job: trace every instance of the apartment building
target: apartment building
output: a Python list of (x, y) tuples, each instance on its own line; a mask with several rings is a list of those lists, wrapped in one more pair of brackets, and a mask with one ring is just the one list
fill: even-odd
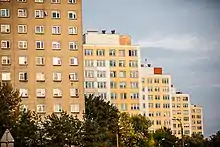
[(191, 123), (192, 127), (192, 133), (197, 133), (204, 134), (203, 125), (203, 115), (202, 106), (197, 105), (193, 105), (192, 103), (191, 108), (191, 119), (192, 125)]
[(84, 86), (86, 94), (92, 94), (101, 96), (104, 99), (111, 102), (114, 105), (122, 112), (127, 112), (131, 114), (139, 114), (141, 107), (140, 103), (141, 99), (141, 79), (139, 75), (140, 67), (140, 51), (138, 46), (131, 44), (131, 36), (116, 34), (115, 29), (110, 32), (106, 32), (106, 30), (102, 30), (101, 32), (94, 30), (90, 30), (85, 33), (83, 37), (84, 39), (84, 46), (83, 44), (84, 52), (84, 71), (85, 81)]
[(2, 82), (10, 82), (19, 90), (22, 97), (22, 102), (25, 109), (33, 110), (41, 114), (50, 113), (54, 112), (59, 113), (63, 110), (73, 114), (79, 114), (81, 115), (84, 109), (84, 91), (83, 84), (84, 80), (83, 73), (83, 62), (82, 39), (82, 0), (0, 0), (0, 32), (1, 52), (0, 56), (1, 60), (0, 71), (0, 77)]
[(181, 92), (174, 90), (175, 88), (172, 84), (172, 117), (173, 115), (172, 128), (173, 134), (177, 136), (177, 137), (181, 137), (181, 124), (183, 128), (183, 135), (187, 135), (189, 136), (192, 134), (191, 117), (190, 97), (189, 94), (185, 94)]
[(148, 116), (152, 123), (152, 127), (150, 128), (152, 132), (163, 127), (171, 128), (172, 117), (171, 110), (171, 76), (169, 75), (163, 74), (163, 69), (159, 67), (152, 67), (151, 64), (142, 64), (141, 67), (142, 88), (142, 93), (143, 91), (142, 98), (142, 103), (143, 107), (142, 109), (143, 115)]

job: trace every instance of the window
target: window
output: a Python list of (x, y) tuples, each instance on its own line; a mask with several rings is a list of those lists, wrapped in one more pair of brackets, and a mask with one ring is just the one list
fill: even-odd
[(160, 90), (160, 87), (157, 87), (156, 85), (155, 90), (157, 92), (161, 91)]
[(187, 103), (184, 103), (183, 106), (183, 108), (188, 108), (189, 107)]
[(110, 82), (110, 88), (115, 89), (117, 88), (117, 82)]
[(28, 89), (20, 89), (19, 92), (21, 97), (23, 98), (27, 98), (28, 96)]
[(84, 61), (85, 67), (94, 67), (94, 63), (93, 60), (86, 60)]
[(155, 95), (155, 100), (160, 100), (160, 95)]
[(105, 62), (106, 64), (105, 60), (97, 60), (97, 67), (105, 67), (106, 66)]
[(96, 55), (99, 56), (105, 56), (105, 50), (103, 49), (99, 49), (97, 50), (96, 51)]
[(116, 50), (114, 49), (110, 49), (109, 52), (109, 56), (115, 56), (116, 54)]
[(43, 0), (35, 0), (36, 3), (43, 3), (45, 1)]
[(97, 88), (102, 88), (100, 89), (106, 88), (106, 82), (97, 82)]
[(86, 81), (85, 84), (84, 83), (85, 88), (89, 89), (94, 88), (94, 82), (90, 81)]
[(44, 10), (35, 10), (35, 18), (44, 18)]
[(148, 95), (148, 100), (153, 100), (153, 95)]
[(54, 104), (54, 112), (58, 113), (61, 112), (62, 112), (62, 108), (61, 104)]
[(28, 81), (28, 76), (27, 72), (19, 72), (19, 81)]
[(73, 26), (69, 26), (68, 29), (68, 34), (71, 35), (76, 35), (77, 33), (77, 27)]
[(170, 100), (170, 96), (168, 95), (163, 95), (163, 100)]
[(130, 82), (130, 88), (138, 88), (139, 86), (138, 82)]
[(102, 92), (98, 93), (98, 96), (101, 96), (99, 97), (106, 100), (107, 98), (107, 93), (105, 92)]
[(45, 113), (46, 111), (46, 106), (43, 104), (38, 104), (37, 107), (37, 113)]
[(131, 99), (139, 99), (139, 93), (131, 93), (130, 95)]
[(155, 106), (155, 108), (160, 108), (160, 104), (158, 103), (156, 103)]
[(121, 57), (125, 57), (125, 50), (119, 50), (119, 56)]
[(68, 3), (71, 4), (76, 4), (76, 0), (68, 0)]
[(153, 92), (153, 88), (152, 87), (148, 87), (148, 92)]
[(2, 65), (10, 65), (11, 64), (11, 60), (9, 56), (2, 56)]
[(0, 9), (0, 17), (10, 17), (10, 10), (8, 9)]
[(132, 60), (130, 60), (129, 63), (129, 67), (138, 67), (138, 61)]
[(36, 49), (44, 49), (44, 42), (42, 41), (36, 41)]
[(53, 89), (53, 97), (62, 97), (62, 90), (57, 88), (55, 89)]
[(87, 56), (92, 56), (93, 54), (93, 50), (91, 49), (85, 49), (84, 51), (84, 55)]
[(116, 61), (114, 60), (110, 60), (109, 62), (109, 66), (112, 67), (116, 67)]
[(97, 71), (97, 77), (100, 78), (105, 78), (106, 76), (106, 71)]
[(147, 83), (150, 84), (154, 83), (153, 82), (153, 80), (151, 79), (147, 79)]
[(163, 108), (170, 108), (170, 104), (163, 104)]
[(44, 26), (35, 26), (35, 34), (43, 34), (44, 32)]
[(125, 60), (119, 60), (119, 67), (125, 67)]
[(117, 71), (110, 71), (110, 77), (112, 78), (116, 78), (117, 77), (116, 72)]
[(19, 2), (26, 2), (26, 0), (16, 0)]
[(127, 104), (126, 103), (122, 103), (121, 105), (121, 109), (122, 111), (126, 111), (127, 109)]
[(8, 40), (2, 40), (1, 43), (1, 48), (4, 49), (9, 49), (10, 47), (10, 41)]
[(183, 101), (188, 101), (188, 97), (183, 97)]
[(119, 73), (119, 77), (122, 78), (126, 78), (126, 71), (120, 71)]
[(154, 83), (160, 83), (160, 79), (156, 78), (154, 79)]
[(112, 100), (115, 99), (117, 99), (117, 94), (115, 93), (111, 93), (110, 95)]
[(127, 99), (127, 93), (120, 93), (120, 98), (123, 99)]
[(36, 81), (41, 82), (45, 81), (45, 73), (36, 73)]
[(94, 76), (94, 71), (92, 70), (85, 70), (85, 77), (88, 78), (93, 78)]
[(78, 97), (79, 96), (79, 92), (78, 89), (70, 89), (70, 96), (73, 97)]
[(51, 3), (55, 4), (53, 3), (57, 4), (55, 3), (60, 3), (60, 0), (51, 0)]
[(10, 33), (10, 25), (4, 24), (2, 24), (1, 27), (1, 33)]
[(36, 96), (39, 98), (44, 98), (46, 95), (46, 90), (44, 89), (36, 89)]
[(27, 65), (28, 64), (27, 57), (28, 56), (20, 56), (19, 59), (19, 65)]
[(139, 76), (138, 77), (139, 73), (138, 71), (130, 71), (130, 78), (138, 78)]
[(70, 57), (70, 65), (73, 66), (77, 66), (78, 64), (78, 59), (75, 57)]
[(45, 58), (40, 56), (36, 57), (36, 64), (37, 66), (41, 66), (45, 64)]
[(129, 56), (134, 57), (138, 56), (137, 55), (137, 50), (129, 50)]
[(61, 49), (61, 45), (59, 41), (52, 41), (52, 49), (56, 50), (60, 50)]
[(68, 18), (72, 20), (76, 20), (77, 18), (76, 12), (74, 11), (68, 11)]
[(2, 72), (2, 81), (10, 81), (11, 79), (11, 73), (9, 72)]
[(18, 48), (21, 49), (27, 49), (27, 41), (18, 41)]
[(18, 17), (21, 18), (27, 17), (27, 9), (18, 9)]
[(80, 112), (79, 105), (80, 104), (73, 104), (71, 106), (70, 105), (71, 113), (79, 113)]
[(19, 34), (23, 34), (27, 33), (27, 25), (18, 25), (18, 32)]
[(56, 82), (60, 82), (62, 79), (62, 74), (60, 73), (53, 73), (53, 81)]
[(60, 11), (52, 11), (52, 18), (55, 19), (59, 19), (60, 17)]
[(52, 26), (52, 34), (58, 35), (61, 34), (61, 27), (59, 26)]
[(78, 81), (78, 74), (76, 73), (70, 73), (69, 76), (69, 80), (72, 81)]
[(78, 48), (77, 43), (75, 42), (69, 42), (69, 49), (72, 50), (77, 50)]
[(139, 104), (131, 104), (131, 110), (139, 110), (140, 108), (139, 109)]
[(57, 57), (53, 57), (53, 65), (56, 66), (61, 66), (61, 58)]
[(126, 82), (120, 82), (119, 85), (121, 89), (122, 87), (122, 89), (126, 88)]

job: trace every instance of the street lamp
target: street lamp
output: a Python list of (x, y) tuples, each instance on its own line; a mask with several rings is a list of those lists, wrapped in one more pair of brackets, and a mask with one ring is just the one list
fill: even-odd
[(171, 120), (175, 120), (179, 122), (181, 127), (181, 139), (182, 137), (181, 141), (182, 147), (184, 147), (184, 140), (183, 131), (183, 127), (181, 119), (175, 118), (174, 118)]

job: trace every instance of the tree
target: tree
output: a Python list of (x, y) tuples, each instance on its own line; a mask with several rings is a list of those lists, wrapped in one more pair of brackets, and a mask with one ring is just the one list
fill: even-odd
[(110, 104), (110, 102), (106, 102), (105, 100), (100, 97), (96, 97), (92, 95), (89, 96), (85, 96), (85, 108), (83, 132), (84, 146), (96, 147), (100, 147), (107, 146), (111, 147), (116, 145), (116, 137), (118, 125), (119, 116), (119, 112), (117, 108)]
[(193, 133), (191, 137), (190, 136), (186, 136), (184, 137), (185, 139), (185, 143), (186, 147), (189, 147), (187, 146), (192, 147), (203, 147), (205, 142), (203, 135), (199, 133)]
[(79, 146), (81, 145), (81, 141), (80, 139), (82, 123), (76, 118), (75, 118), (71, 115), (67, 114), (66, 112), (62, 112), (60, 115), (54, 114), (54, 113), (46, 117), (46, 119), (43, 126), (44, 126), (44, 129), (46, 136), (43, 138), (46, 139), (46, 146), (49, 147), (62, 147), (65, 145), (72, 146), (70, 145), (75, 145)]
[(220, 145), (220, 131), (219, 131), (214, 135), (210, 136), (209, 147), (219, 147)]
[(16, 89), (14, 89), (10, 83), (0, 83), (0, 136), (2, 136), (5, 130), (8, 129), (12, 128), (15, 124), (16, 120), (18, 116), (17, 117), (17, 112), (18, 112), (21, 100), (21, 96), (20, 98), (19, 93)]
[(169, 147), (176, 146), (176, 144), (178, 140), (176, 136), (172, 135), (172, 133), (171, 129), (169, 129), (165, 127), (160, 129), (159, 129), (155, 131), (154, 135), (155, 143), (156, 141), (156, 146), (167, 147)]

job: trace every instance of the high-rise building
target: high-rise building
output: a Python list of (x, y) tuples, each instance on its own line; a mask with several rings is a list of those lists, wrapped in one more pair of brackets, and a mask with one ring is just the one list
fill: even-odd
[(148, 116), (152, 123), (151, 130), (152, 132), (163, 127), (171, 128), (172, 115), (171, 112), (171, 76), (169, 75), (163, 74), (163, 69), (158, 67), (152, 67), (151, 64), (142, 64), (141, 70), (142, 84), (143, 89), (142, 90), (143, 94), (142, 101), (143, 108), (142, 111), (144, 115)]
[(82, 114), (84, 107), (84, 91), (83, 84), (84, 80), (83, 73), (83, 62), (82, 39), (82, 0), (0, 0), (0, 30), (1, 54), (0, 77), (2, 82), (11, 82), (15, 88), (19, 89), (22, 97), (22, 102), (24, 107), (42, 114), (56, 112), (54, 113), (59, 113), (63, 110), (75, 114)]
[(141, 79), (139, 75), (140, 69), (140, 51), (138, 46), (131, 44), (131, 36), (116, 34), (115, 30), (113, 30), (109, 33), (106, 32), (106, 30), (102, 30), (102, 32), (94, 31), (88, 31), (83, 35), (84, 41), (84, 67), (85, 81), (84, 85), (86, 94), (90, 94), (99, 95), (103, 98), (115, 105), (120, 111), (124, 112), (128, 112), (131, 114), (139, 114), (141, 107), (140, 103), (141, 93)]
[(192, 125), (191, 123), (192, 127), (192, 133), (197, 133), (204, 134), (203, 123), (203, 113), (202, 106), (197, 105), (193, 105), (192, 103), (191, 108), (191, 119)]

